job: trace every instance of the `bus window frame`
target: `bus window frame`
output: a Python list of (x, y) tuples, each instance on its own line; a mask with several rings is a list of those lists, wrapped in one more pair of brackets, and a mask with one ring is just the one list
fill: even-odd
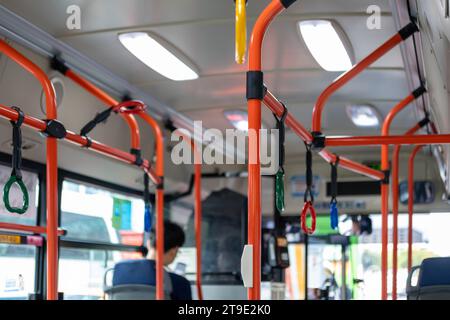
[[(115, 193), (143, 198), (143, 191), (116, 184), (70, 171), (58, 168), (58, 226), (61, 227), (61, 203), (62, 187), (65, 180), (77, 183), (87, 184), (94, 187), (102, 188)], [(36, 226), (44, 226), (46, 219), (46, 165), (42, 163), (26, 159), (22, 159), (22, 170), (37, 174), (39, 187), (37, 211), (36, 214)], [(137, 252), (144, 253), (143, 247), (91, 241), (78, 240), (67, 238), (61, 238), (58, 245), (62, 248), (69, 248), (91, 250), (131, 252)], [(30, 294), (37, 299), (42, 299), (46, 290), (46, 279), (45, 275), (46, 259), (46, 242), (44, 236), (44, 244), (40, 247), (36, 247), (35, 264), (35, 280), (34, 293)], [(0, 164), (9, 167), (11, 164), (12, 157), (9, 153), (0, 152)], [(19, 235), (26, 235), (22, 233), (16, 233)]]

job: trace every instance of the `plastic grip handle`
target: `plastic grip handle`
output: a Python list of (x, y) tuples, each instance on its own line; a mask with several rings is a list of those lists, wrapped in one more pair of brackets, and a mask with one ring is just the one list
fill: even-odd
[(244, 64), (245, 60), (247, 42), (246, 9), (246, 0), (236, 0), (236, 12), (235, 41), (235, 59), (238, 64)]
[(284, 194), (284, 172), (280, 171), (276, 174), (276, 190), (275, 188), (276, 196), (276, 204), (277, 210), (282, 213), (285, 209)]
[(338, 226), (338, 208), (336, 202), (332, 202), (330, 205), (330, 221), (331, 227), (332, 229), (336, 229)]
[[(4, 187), (3, 194), (3, 199), (5, 206), (5, 207), (8, 211), (12, 213), (23, 214), (27, 211), (29, 204), (29, 195), (26, 187), (22, 180), (23, 179), (18, 179), (16, 176), (12, 175), (7, 182)], [(12, 207), (10, 203), (9, 196), (11, 189), (11, 188), (14, 183), (17, 183), (22, 193), (23, 197), (23, 204), (21, 208), (17, 207)]]
[[(304, 205), (301, 214), (301, 227), (304, 233), (310, 235), (311, 235), (315, 232), (316, 226), (316, 213), (313, 205), (311, 201), (307, 201)], [(311, 217), (311, 225), (309, 228), (307, 225), (307, 214), (309, 213)]]

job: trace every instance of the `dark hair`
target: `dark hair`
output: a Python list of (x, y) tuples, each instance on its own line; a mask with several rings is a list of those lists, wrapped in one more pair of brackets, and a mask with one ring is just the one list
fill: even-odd
[[(178, 225), (172, 222), (166, 220), (164, 223), (164, 253), (168, 252), (170, 249), (183, 246), (185, 239), (185, 234), (182, 228)], [(155, 229), (152, 229), (150, 240), (150, 245), (152, 248), (156, 248), (156, 238)]]

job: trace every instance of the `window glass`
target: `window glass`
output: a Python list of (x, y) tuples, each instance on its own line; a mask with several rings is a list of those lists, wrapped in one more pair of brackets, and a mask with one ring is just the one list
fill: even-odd
[(0, 300), (23, 300), (28, 299), (28, 294), (34, 293), (35, 283), (35, 262), (36, 248), (32, 246), (4, 244), (0, 244)]
[[(81, 249), (65, 248), (61, 248), (60, 252), (59, 267), (59, 291), (64, 292), (64, 300), (96, 300), (103, 299), (103, 283), (105, 274), (109, 269), (113, 268), (116, 263), (130, 258), (129, 253), (113, 251)], [(113, 275), (108, 271), (109, 276)], [(107, 282), (108, 286), (111, 283)]]
[(130, 245), (142, 245), (142, 240), (144, 225), (144, 203), (141, 198), (115, 193), (106, 189), (70, 181), (64, 181), (62, 190), (61, 209), (62, 213), (61, 218), (61, 224), (63, 228), (67, 230), (67, 238), (72, 239)]
[[(5, 208), (3, 200), (0, 201), (0, 222), (21, 224), (28, 225), (36, 225), (37, 215), (39, 179), (37, 174), (21, 170), (24, 183), (28, 191), (29, 197), (29, 206), (27, 211), (23, 214), (10, 213)], [(16, 183), (11, 187), (10, 196), (10, 202), (13, 207), (21, 207), (23, 202), (22, 193)], [(3, 189), (10, 177), (11, 173), (11, 168), (0, 164), (0, 178), (1, 194), (3, 194)]]
[[(373, 226), (373, 233), (368, 236), (359, 236), (357, 244), (352, 245), (355, 256), (355, 261), (357, 278), (361, 280), (354, 295), (354, 299), (362, 299), (377, 300), (381, 297), (381, 216), (377, 215), (371, 215)], [(432, 213), (430, 214), (415, 214), (413, 224), (413, 266), (420, 265), (423, 259), (431, 257), (439, 257), (450, 256), (450, 246), (447, 245), (450, 241), (450, 235), (448, 231), (450, 224), (450, 213)], [(398, 299), (406, 299), (407, 264), (407, 246), (408, 214), (400, 214), (398, 222), (399, 226), (398, 267), (397, 283)], [(392, 220), (390, 216), (389, 227), (390, 225), (389, 240), (388, 289), (389, 299), (392, 291)]]

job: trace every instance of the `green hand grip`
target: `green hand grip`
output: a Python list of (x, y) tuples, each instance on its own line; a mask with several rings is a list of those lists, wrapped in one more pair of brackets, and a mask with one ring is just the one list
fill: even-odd
[[(3, 199), (5, 206), (5, 207), (8, 211), (12, 213), (23, 214), (27, 211), (29, 204), (29, 195), (26, 187), (22, 180), (23, 179), (18, 179), (16, 176), (12, 175), (7, 182), (4, 187), (3, 194)], [(20, 188), (23, 195), (23, 204), (22, 208), (14, 207), (11, 206), (9, 198), (9, 194), (12, 186), (14, 183), (18, 183), (17, 184)]]
[(276, 207), (279, 212), (283, 212), (285, 210), (284, 193), (284, 172), (283, 170), (279, 170), (276, 175), (275, 189), (276, 197)]

